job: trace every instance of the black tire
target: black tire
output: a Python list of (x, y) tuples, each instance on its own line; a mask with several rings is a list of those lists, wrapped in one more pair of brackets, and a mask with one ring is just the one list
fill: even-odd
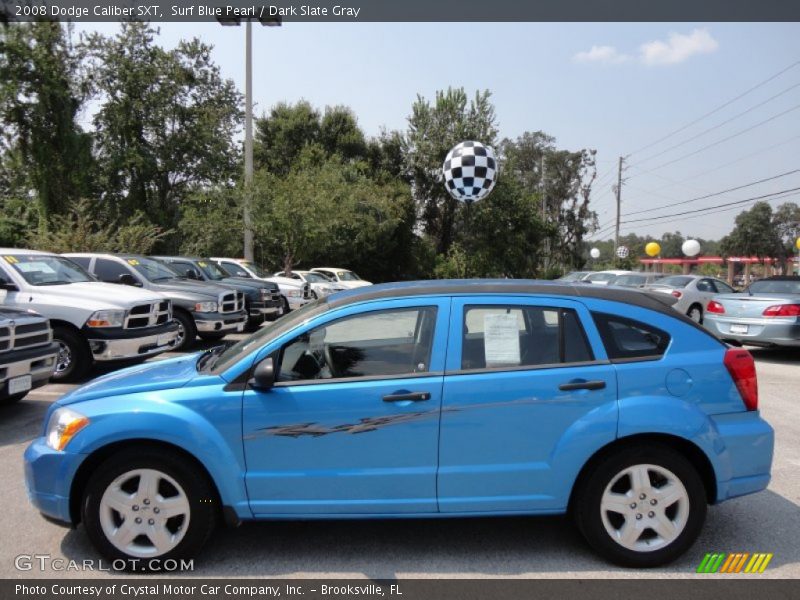
[(30, 392), (23, 392), (14, 395), (8, 396), (4, 398), (0, 398), (0, 406), (5, 406), (13, 404), (23, 399)]
[(63, 326), (54, 326), (53, 331), (53, 341), (64, 347), (64, 354), (60, 351), (56, 359), (56, 369), (50, 379), (59, 382), (69, 382), (81, 379), (87, 374), (93, 363), (92, 357), (88, 344), (80, 334), (71, 328)]
[[(81, 517), (89, 539), (100, 553), (113, 561), (125, 560), (126, 570), (147, 571), (149, 558), (157, 558), (161, 564), (168, 559), (193, 558), (206, 543), (216, 526), (219, 509), (215, 490), (205, 474), (195, 464), (179, 455), (170, 453), (159, 448), (138, 448), (121, 450), (99, 466), (90, 478), (84, 491), (81, 506)], [(103, 495), (108, 487), (119, 477), (135, 469), (153, 469), (169, 476), (183, 488), (190, 506), (188, 526), (183, 537), (177, 545), (168, 552), (144, 558), (124, 552), (111, 543), (104, 532), (100, 514)], [(147, 515), (143, 506), (141, 512), (131, 514)]]
[[(703, 323), (703, 307), (699, 304), (695, 303), (690, 306), (686, 314), (689, 318), (698, 323), (701, 324)], [(699, 314), (698, 319), (694, 319), (691, 314), (695, 311)]]
[(202, 332), (198, 334), (200, 338), (205, 341), (218, 341), (224, 338), (227, 332)]
[(183, 338), (179, 340), (173, 348), (174, 351), (184, 351), (190, 348), (195, 342), (197, 335), (197, 329), (193, 318), (187, 313), (181, 310), (173, 311), (173, 320), (175, 320), (183, 332)]
[[(626, 446), (606, 456), (581, 478), (577, 485), (572, 509), (577, 527), (592, 548), (607, 560), (625, 567), (645, 568), (658, 567), (673, 561), (686, 552), (695, 541), (702, 528), (707, 510), (707, 500), (705, 488), (697, 471), (687, 458), (668, 446), (657, 443)], [(685, 489), (688, 497), (688, 513), (685, 517), (683, 529), (672, 542), (658, 549), (639, 551), (627, 548), (613, 538), (604, 525), (600, 502), (606, 489), (622, 471), (636, 465), (652, 465), (666, 469), (676, 476)], [(645, 508), (632, 509), (630, 518), (634, 520), (637, 510), (648, 511), (650, 499), (639, 500)], [(645, 523), (643, 537), (656, 532), (648, 530)]]
[(290, 313), (291, 309), (287, 299), (285, 296), (282, 296), (283, 312), (284, 315)]

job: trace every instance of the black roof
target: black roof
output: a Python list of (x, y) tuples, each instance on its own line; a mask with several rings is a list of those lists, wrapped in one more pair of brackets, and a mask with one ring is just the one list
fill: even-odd
[(627, 288), (580, 283), (568, 283), (556, 281), (509, 279), (469, 279), (465, 280), (436, 280), (401, 282), (372, 285), (341, 292), (328, 296), (326, 301), (332, 308), (360, 301), (375, 299), (432, 295), (487, 294), (530, 294), (594, 298), (619, 302), (652, 310), (673, 316), (679, 315), (671, 307), (677, 300), (673, 295)]

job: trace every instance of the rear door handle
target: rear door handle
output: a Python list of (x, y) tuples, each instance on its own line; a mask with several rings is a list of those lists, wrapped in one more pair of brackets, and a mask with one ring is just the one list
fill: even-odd
[(430, 400), (431, 395), (427, 392), (410, 392), (406, 393), (399, 393), (383, 396), (383, 402), (389, 402), (414, 401), (414, 402)]
[(593, 380), (591, 381), (573, 381), (565, 383), (559, 385), (559, 390), (564, 391), (579, 390), (583, 389), (592, 390), (604, 389), (606, 386), (606, 382), (602, 380)]

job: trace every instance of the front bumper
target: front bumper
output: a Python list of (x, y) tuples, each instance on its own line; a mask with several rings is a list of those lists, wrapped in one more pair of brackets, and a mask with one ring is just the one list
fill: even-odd
[(242, 331), (249, 315), (243, 310), (235, 313), (194, 313), (195, 324), (198, 332), (219, 332)]
[(44, 436), (33, 441), (24, 454), (24, 466), (25, 482), (28, 496), (32, 504), (46, 517), (65, 524), (73, 524), (70, 508), (69, 496), (71, 483), (85, 455), (53, 450), (46, 445)]
[[(756, 318), (742, 318), (706, 315), (704, 322), (705, 327), (717, 337), (723, 340), (731, 340), (740, 342), (744, 344), (759, 345), (800, 346), (800, 323), (797, 319), (775, 318), (766, 319)], [(747, 333), (732, 332), (731, 327), (736, 325), (747, 326)]]
[(113, 361), (149, 357), (170, 350), (175, 344), (178, 337), (178, 327), (174, 321), (157, 327), (138, 329), (117, 329), (105, 332), (98, 330), (84, 328), (94, 360), (99, 361)]
[(12, 351), (0, 355), (0, 397), (6, 397), (8, 393), (8, 381), (19, 376), (31, 375), (32, 389), (43, 385), (48, 381), (54, 370), (58, 347), (54, 342), (40, 347)]
[(300, 297), (294, 297), (286, 296), (287, 301), (289, 305), (290, 310), (295, 310), (300, 308), (314, 299), (310, 297), (306, 298)]
[(268, 301), (251, 303), (250, 308), (250, 317), (255, 318), (267, 316), (280, 316), (283, 312), (282, 302), (280, 300), (274, 301), (270, 300)]
[(758, 412), (744, 412), (712, 416), (719, 435), (716, 449), (718, 462), (725, 467), (717, 470), (717, 502), (760, 491), (766, 488), (769, 482), (774, 449), (774, 432), (771, 426), (761, 418)]

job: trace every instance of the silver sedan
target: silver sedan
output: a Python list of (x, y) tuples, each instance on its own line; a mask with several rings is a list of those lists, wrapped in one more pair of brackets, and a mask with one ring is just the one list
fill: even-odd
[(753, 283), (741, 293), (717, 295), (706, 306), (705, 327), (719, 338), (725, 341), (761, 346), (800, 346), (800, 276), (782, 276), (764, 279)]

